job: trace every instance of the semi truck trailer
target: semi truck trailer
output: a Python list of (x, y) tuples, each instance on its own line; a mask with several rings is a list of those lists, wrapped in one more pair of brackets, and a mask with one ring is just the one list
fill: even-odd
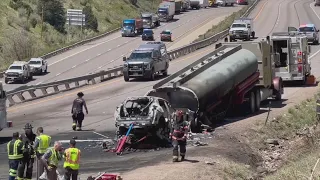
[(193, 9), (200, 9), (201, 8), (200, 1), (201, 0), (190, 0), (190, 8)]
[(244, 109), (249, 113), (254, 113), (259, 111), (261, 102), (270, 98), (280, 100), (283, 93), (283, 86), (281, 78), (275, 76), (271, 46), (269, 41), (262, 40), (258, 42), (225, 43), (220, 47), (191, 64), (154, 85), (152, 90), (146, 93), (146, 96), (150, 96), (163, 98), (171, 104), (172, 108), (182, 110), (189, 114), (190, 127), (192, 132), (200, 132), (203, 125), (210, 126), (216, 122), (222, 120), (234, 110)]
[(175, 16), (175, 2), (167, 1), (163, 1), (163, 2), (159, 4), (158, 11), (158, 13), (160, 21), (168, 21), (173, 20), (174, 14)]
[(171, 2), (175, 3), (175, 13), (178, 14), (182, 11), (183, 1), (181, 0), (163, 0), (163, 2)]

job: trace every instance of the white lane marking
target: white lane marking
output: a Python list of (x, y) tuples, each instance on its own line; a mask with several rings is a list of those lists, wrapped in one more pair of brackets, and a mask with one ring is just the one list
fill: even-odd
[(100, 69), (103, 67), (101, 66), (99, 67), (97, 68)]
[[(313, 3), (309, 3), (311, 4), (309, 5), (312, 10), (319, 20), (320, 20), (320, 17), (316, 12), (312, 6)], [(320, 52), (320, 49), (314, 53), (310, 56), (309, 57), (310, 60), (312, 58)]]
[(93, 131), (93, 133), (99, 135), (108, 139), (110, 137), (108, 137), (97, 132)]
[(116, 60), (112, 60), (109, 62), (114, 62)]
[(122, 46), (120, 45), (120, 44), (116, 46), (118, 47)]
[(75, 65), (71, 68), (74, 68), (78, 65)]
[(55, 75), (58, 76), (62, 73), (58, 73), (58, 74)]
[(53, 65), (69, 58), (76, 55), (86, 51), (93, 48), (106, 43), (114, 40), (122, 36), (117, 36), (114, 38), (110, 39), (106, 41), (104, 41), (93, 46), (89, 47), (85, 49), (75, 53), (63, 58), (48, 65), (49, 66)]
[(108, 51), (111, 51), (113, 49), (108, 49)]
[(124, 42), (126, 43), (130, 42), (128, 41)]
[(84, 60), (87, 62), (91, 59), (86, 59), (88, 60)]
[(100, 53), (98, 54), (96, 55), (99, 56), (102, 54)]
[(123, 57), (127, 54), (122, 54), (121, 57)]
[(36, 84), (37, 85), (38, 85), (42, 83), (42, 81)]

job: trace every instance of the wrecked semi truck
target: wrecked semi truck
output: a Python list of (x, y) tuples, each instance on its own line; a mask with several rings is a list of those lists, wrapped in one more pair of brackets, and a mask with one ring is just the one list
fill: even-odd
[(250, 113), (256, 112), (260, 110), (260, 103), (270, 97), (280, 100), (283, 93), (282, 79), (275, 76), (271, 46), (268, 41), (262, 41), (258, 42), (224, 43), (224, 45), (186, 67), (154, 85), (152, 89), (145, 96), (159, 97), (167, 100), (171, 104), (172, 108), (182, 110), (189, 114), (188, 118), (192, 132), (200, 132), (203, 126), (211, 126), (215, 121), (224, 119), (230, 110), (238, 110), (243, 109)]

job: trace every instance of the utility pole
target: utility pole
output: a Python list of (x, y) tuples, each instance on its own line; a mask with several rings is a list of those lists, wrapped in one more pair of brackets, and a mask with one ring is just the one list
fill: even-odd
[(44, 7), (42, 3), (42, 7), (41, 18), (41, 38), (42, 40), (43, 34), (42, 35), (43, 32), (43, 28), (44, 14)]

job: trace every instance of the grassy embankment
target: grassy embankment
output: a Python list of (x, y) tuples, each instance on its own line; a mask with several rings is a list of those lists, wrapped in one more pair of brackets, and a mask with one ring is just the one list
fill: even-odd
[[(289, 109), (286, 113), (272, 120), (265, 125), (264, 122), (259, 123), (246, 134), (248, 145), (258, 153), (264, 160), (264, 164), (268, 163), (269, 167), (273, 166), (273, 170), (269, 169), (262, 170), (266, 175), (263, 179), (270, 180), (276, 180), (280, 179), (285, 180), (292, 180), (297, 179), (301, 180), (309, 178), (312, 170), (320, 156), (319, 142), (320, 130), (316, 114), (316, 99), (320, 97), (320, 91), (314, 98), (308, 99)], [(228, 166), (224, 170), (227, 175), (238, 179), (245, 179), (248, 177), (252, 177), (253, 174), (261, 174), (258, 169), (248, 168), (242, 164), (233, 163)], [(314, 179), (319, 179), (320, 173), (320, 162), (316, 168), (314, 174)], [(268, 144), (270, 140), (277, 140), (280, 145), (272, 145)]]
[[(22, 0), (22, 2), (30, 5), (33, 11), (30, 16), (27, 16), (26, 10), (22, 8), (15, 10), (10, 7), (9, 4), (11, 0), (0, 0), (0, 48), (2, 45), (2, 49), (10, 49), (4, 52), (0, 50), (0, 70), (4, 70), (13, 61), (19, 59), (27, 60), (31, 57), (39, 56), (60, 48), (74, 43), (83, 39), (89, 38), (106, 32), (116, 28), (120, 26), (122, 19), (127, 18), (138, 17), (140, 12), (149, 11), (156, 8), (161, 0), (155, 0), (153, 4), (151, 0), (139, 0), (136, 7), (130, 4), (128, 0), (63, 0), (65, 11), (69, 8), (76, 9), (83, 9), (87, 5), (91, 5), (94, 16), (98, 19), (98, 32), (86, 29), (81, 34), (80, 27), (71, 27), (68, 34), (62, 34), (55, 30), (53, 27), (46, 23), (44, 25), (44, 32), (41, 40), (41, 18), (37, 12), (37, 0)], [(18, 42), (16, 46), (19, 50), (14, 50), (15, 48), (7, 46), (13, 46), (13, 42)], [(65, 26), (67, 31), (69, 29)]]

